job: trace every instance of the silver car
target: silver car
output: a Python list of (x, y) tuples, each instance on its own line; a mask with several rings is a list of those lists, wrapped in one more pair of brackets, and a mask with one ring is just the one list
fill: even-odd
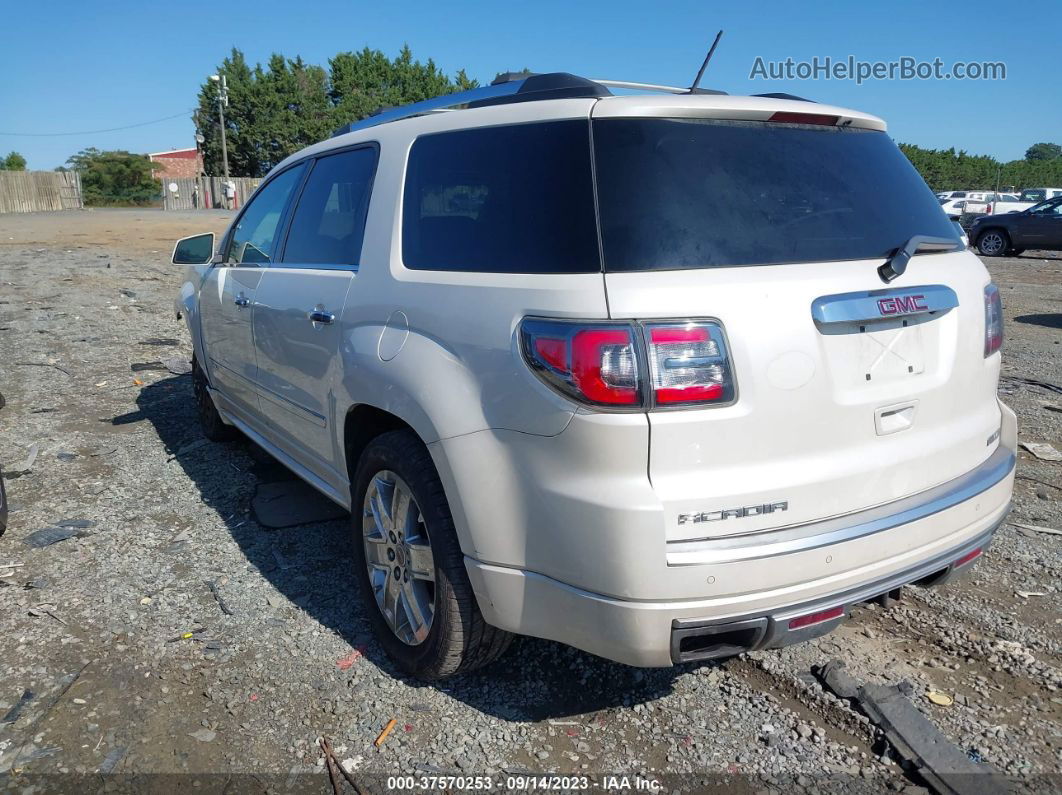
[(238, 429), (351, 514), (355, 569), (380, 643), (403, 668), (422, 678), (440, 678), (490, 662), (502, 654), (513, 632), (552, 639), (634, 666), (664, 666), (792, 643), (830, 631), (858, 602), (896, 595), (903, 585), (940, 583), (981, 556), (1009, 508), (1016, 449), (1016, 418), (996, 397), (1003, 326), (999, 294), (930, 191), (873, 115), (794, 99), (667, 90), (615, 96), (604, 82), (553, 73), (526, 77), (376, 115), (288, 158), (272, 171), (215, 248), (212, 235), (180, 240), (173, 260), (190, 265), (178, 302), (195, 342), (195, 395), (207, 437), (221, 440)]

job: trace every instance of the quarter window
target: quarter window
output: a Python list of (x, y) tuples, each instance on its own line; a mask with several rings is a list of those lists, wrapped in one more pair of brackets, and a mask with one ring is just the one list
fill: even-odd
[(299, 164), (282, 173), (264, 185), (247, 206), (233, 232), (225, 261), (234, 264), (268, 264), (275, 256), (282, 219), (289, 200), (305, 169), (305, 164)]
[(358, 265), (363, 240), (366, 215), (376, 161), (376, 148), (366, 147), (316, 159), (294, 212), (283, 255), (285, 263)]
[(585, 120), (563, 121), (481, 128), (428, 135), (415, 140), (409, 156), (403, 208), (403, 262), (410, 269), (522, 273), (582, 273), (599, 271), (588, 124)]

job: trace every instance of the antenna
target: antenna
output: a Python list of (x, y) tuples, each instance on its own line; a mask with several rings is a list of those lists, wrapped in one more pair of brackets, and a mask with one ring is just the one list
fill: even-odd
[(692, 94), (697, 92), (699, 84), (707, 67), (710, 60), (714, 53), (724, 31), (720, 30), (717, 34), (688, 92)]

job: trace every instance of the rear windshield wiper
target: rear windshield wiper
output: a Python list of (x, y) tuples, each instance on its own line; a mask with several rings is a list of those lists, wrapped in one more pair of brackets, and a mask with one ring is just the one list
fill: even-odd
[(906, 244), (896, 250), (883, 265), (878, 268), (878, 273), (883, 282), (888, 283), (904, 273), (911, 258), (920, 250), (933, 250), (940, 251), (957, 249), (961, 245), (961, 241), (954, 239), (933, 236), (915, 235), (908, 240)]

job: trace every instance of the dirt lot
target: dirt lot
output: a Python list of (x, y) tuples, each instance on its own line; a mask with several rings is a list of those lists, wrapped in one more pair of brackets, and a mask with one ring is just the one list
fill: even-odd
[[(249, 443), (211, 444), (202, 439), (194, 414), (190, 376), (180, 373), (191, 352), (186, 330), (171, 311), (180, 271), (167, 262), (174, 238), (226, 226), (230, 214), (113, 210), (0, 218), (0, 455), (13, 513), (0, 550), (0, 785), (79, 789), (107, 774), (140, 790), (328, 788), (315, 738), (326, 735), (366, 790), (383, 791), (389, 775), (488, 774), (497, 782), (522, 771), (588, 773), (595, 789), (606, 772), (663, 780), (667, 792), (726, 782), (740, 790), (901, 790), (918, 785), (861, 714), (823, 691), (810, 669), (838, 657), (862, 681), (912, 684), (911, 699), (964, 753), (1012, 776), (1017, 788), (1038, 792), (1062, 786), (1062, 613), (1059, 609), (1062, 537), (1008, 525), (970, 578), (937, 591), (910, 590), (897, 608), (861, 608), (838, 632), (800, 647), (752, 654), (720, 664), (645, 671), (622, 667), (547, 641), (520, 638), (504, 659), (484, 672), (432, 687), (400, 677), (372, 640), (355, 601), (344, 519), (273, 530), (259, 524), (251, 506), (258, 485), (292, 478)], [(1048, 386), (1062, 383), (1062, 258), (1029, 254), (987, 262), (1003, 294), (1007, 323), (1002, 396), (1019, 413), (1021, 439), (1062, 446), (1062, 394)], [(1062, 466), (1021, 453), (1012, 522), (1062, 529)], [(26, 543), (31, 534), (51, 526), (73, 536), (40, 548)], [(949, 694), (955, 702), (943, 707), (926, 698), (931, 689)], [(131, 372), (131, 364), (159, 361), (170, 368)], [(379, 748), (373, 742), (392, 717), (398, 724)]]

